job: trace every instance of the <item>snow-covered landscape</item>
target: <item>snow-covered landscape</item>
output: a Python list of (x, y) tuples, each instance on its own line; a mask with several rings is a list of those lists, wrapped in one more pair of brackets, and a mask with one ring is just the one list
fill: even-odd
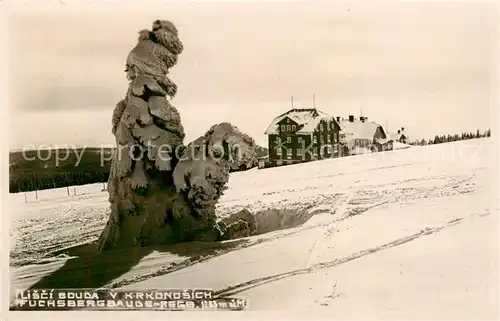
[[(117, 252), (109, 262), (109, 275), (100, 275), (99, 286), (111, 288), (144, 289), (179, 288), (211, 288), (221, 294), (249, 299), (249, 309), (283, 310), (312, 308), (327, 309), (336, 317), (365, 317), (471, 318), (498, 318), (498, 199), (494, 197), (497, 178), (494, 141), (489, 137), (452, 143), (414, 147), (392, 151), (340, 158), (260, 170), (256, 169), (231, 174), (227, 191), (217, 205), (218, 216), (222, 218), (243, 208), (254, 212), (269, 209), (297, 210), (306, 209), (316, 214), (303, 225), (221, 244), (180, 244), (162, 249), (151, 249), (137, 256)], [(73, 273), (86, 264), (70, 264), (79, 260), (77, 246), (94, 241), (102, 230), (109, 214), (108, 192), (103, 191), (103, 184), (94, 184), (72, 188), (69, 197), (66, 188), (40, 191), (35, 200), (34, 192), (11, 194), (13, 209), (11, 227), (11, 289), (26, 289), (38, 282), (57, 278), (57, 270), (64, 266)]]

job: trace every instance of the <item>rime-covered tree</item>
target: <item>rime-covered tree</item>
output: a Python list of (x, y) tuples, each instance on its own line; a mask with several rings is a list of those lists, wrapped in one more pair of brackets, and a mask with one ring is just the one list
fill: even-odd
[(137, 45), (131, 51), (126, 62), (126, 70), (130, 85), (124, 98), (115, 107), (112, 119), (112, 132), (116, 138), (117, 150), (112, 160), (108, 182), (109, 200), (111, 204), (110, 217), (98, 241), (99, 251), (115, 247), (125, 247), (155, 244), (167, 244), (195, 240), (212, 241), (253, 234), (255, 230), (255, 217), (247, 211), (234, 214), (232, 219), (226, 220), (223, 228), (216, 224), (215, 205), (225, 190), (231, 169), (255, 162), (256, 155), (254, 140), (229, 123), (214, 125), (202, 136), (187, 146), (183, 145), (184, 131), (178, 111), (169, 101), (177, 93), (177, 86), (168, 76), (170, 68), (175, 65), (183, 49), (183, 45), (178, 36), (178, 30), (170, 21), (156, 19), (151, 30), (140, 30)]

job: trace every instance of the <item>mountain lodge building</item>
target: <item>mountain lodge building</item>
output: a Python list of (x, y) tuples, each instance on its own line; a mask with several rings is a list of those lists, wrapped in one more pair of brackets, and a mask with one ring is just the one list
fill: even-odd
[(314, 108), (307, 108), (305, 109), (292, 109), (274, 118), (265, 133), (268, 137), (269, 161), (276, 165), (289, 164), (340, 156), (339, 133), (340, 127), (335, 118)]

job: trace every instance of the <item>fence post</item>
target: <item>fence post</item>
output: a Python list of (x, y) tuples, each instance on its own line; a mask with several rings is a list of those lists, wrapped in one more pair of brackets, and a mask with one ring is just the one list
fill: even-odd
[(69, 186), (65, 186), (67, 187), (67, 191), (68, 197), (70, 195)]
[(38, 194), (36, 189), (35, 192), (36, 200), (38, 200)]
[(27, 193), (24, 193), (25, 203), (27, 203)]
[(76, 187), (74, 187), (74, 196), (76, 196)]

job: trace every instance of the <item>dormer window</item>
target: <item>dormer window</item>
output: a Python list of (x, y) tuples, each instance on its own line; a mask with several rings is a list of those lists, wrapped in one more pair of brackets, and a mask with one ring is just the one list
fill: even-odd
[(296, 125), (292, 125), (292, 131), (296, 131)]
[(281, 131), (286, 131), (286, 125), (281, 125)]
[(291, 131), (291, 125), (286, 125), (286, 129), (287, 131)]

